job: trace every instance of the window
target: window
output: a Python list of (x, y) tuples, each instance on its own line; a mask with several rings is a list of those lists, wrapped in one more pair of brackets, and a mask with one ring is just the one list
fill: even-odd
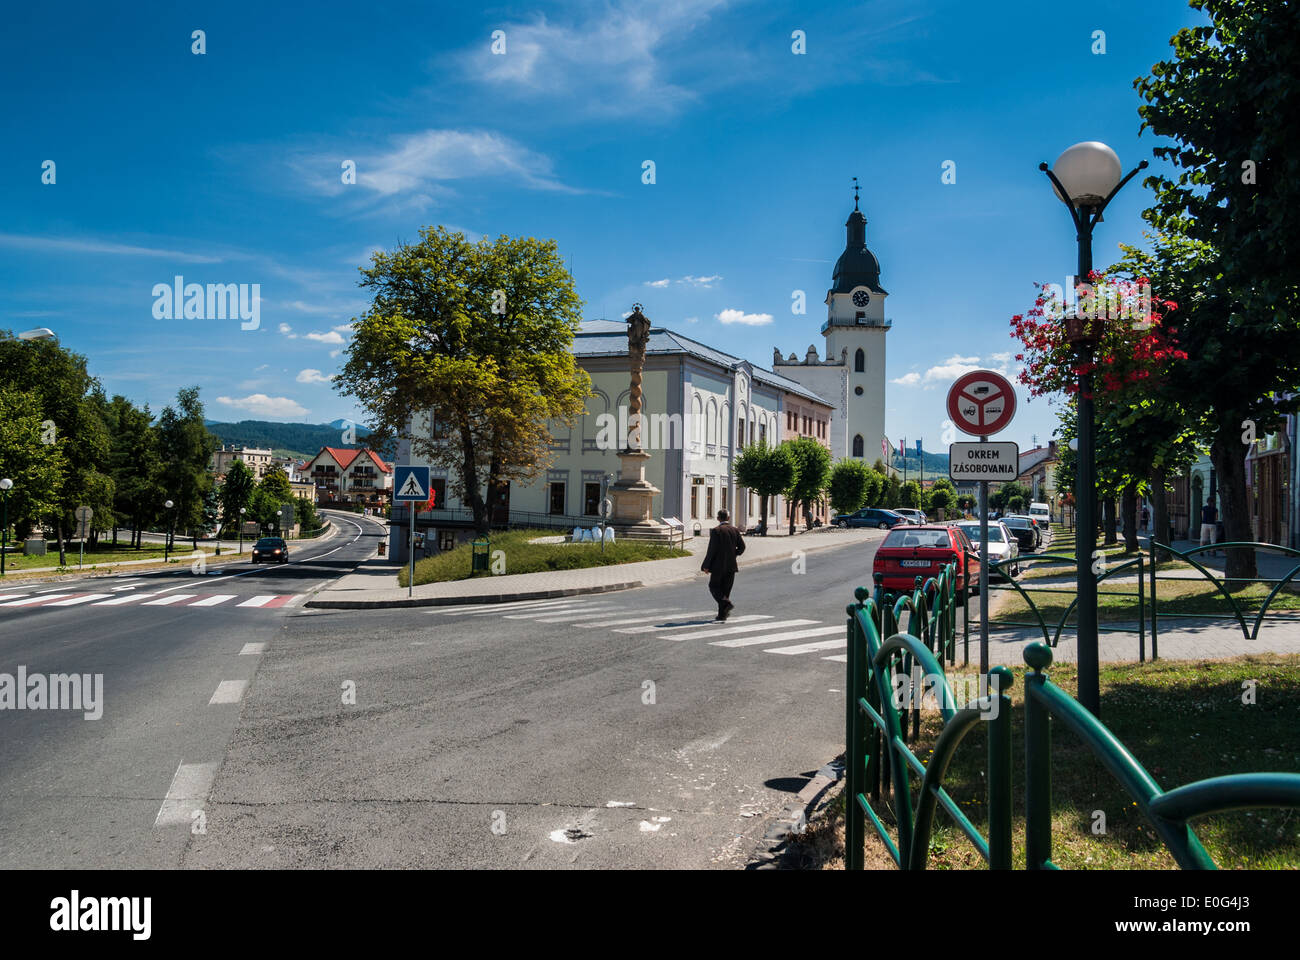
[(866, 320), (865, 312), (861, 311), (855, 312), (855, 319), (856, 323), (861, 324), (865, 324)]
[(552, 481), (550, 485), (550, 492), (549, 513), (561, 515), (565, 513), (565, 500), (566, 484), (562, 482)]
[(600, 512), (600, 483), (595, 483), (589, 482), (584, 484), (584, 506), (583, 513), (587, 516), (598, 516)]
[(690, 515), (692, 519), (699, 519), (698, 491), (699, 487), (693, 483), (691, 487), (690, 508)]
[(745, 441), (745, 422), (743, 417), (738, 420), (737, 435), (737, 446), (743, 446)]
[(759, 437), (760, 443), (766, 443), (766, 423), (761, 423), (759, 426)]
[(439, 551), (448, 551), (454, 549), (455, 545), (455, 530), (438, 530), (438, 547)]
[(862, 458), (864, 455), (864, 442), (863, 438), (860, 434), (854, 436), (852, 448), (852, 456), (856, 458)]
[(721, 509), (725, 510), (728, 509), (728, 487), (722, 486), (720, 493), (720, 503)]
[(431, 485), (434, 496), (434, 509), (446, 509), (446, 480), (443, 478), (431, 478)]
[(707, 488), (706, 497), (706, 513), (707, 517), (712, 518), (714, 517), (714, 489), (711, 485)]
[(865, 353), (863, 349), (859, 348), (855, 354), (854, 368), (856, 372), (865, 372)]

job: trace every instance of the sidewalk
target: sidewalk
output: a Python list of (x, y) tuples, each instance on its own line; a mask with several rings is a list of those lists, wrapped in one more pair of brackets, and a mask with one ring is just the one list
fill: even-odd
[[(686, 547), (692, 556), (573, 570), (490, 576), (416, 586), (409, 598), (407, 589), (398, 585), (396, 575), (403, 562), (396, 558), (371, 558), (303, 605), (315, 608), (351, 609), (428, 606), (516, 601), (599, 593), (701, 578), (700, 561), (709, 539), (703, 536), (686, 540)], [(741, 568), (767, 562), (793, 562), (795, 552), (811, 553), (858, 543), (867, 543), (883, 538), (886, 532), (864, 528), (843, 530), (825, 527), (793, 536), (745, 537), (746, 551), (739, 561)], [(571, 549), (587, 549), (582, 544)]]

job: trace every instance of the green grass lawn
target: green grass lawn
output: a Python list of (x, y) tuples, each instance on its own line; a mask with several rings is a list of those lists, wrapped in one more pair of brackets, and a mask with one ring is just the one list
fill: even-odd
[[(1300, 772), (1300, 745), (1295, 736), (1296, 717), (1300, 715), (1300, 655), (1270, 655), (1201, 662), (1170, 661), (1101, 667), (1102, 718), (1164, 790), (1209, 777), (1244, 772)], [(1172, 869), (1177, 866), (1133, 801), (1084, 745), (1060, 724), (1052, 725), (1053, 861), (1063, 868)], [(1191, 826), (1219, 867), (1227, 869), (1295, 869), (1300, 867), (1300, 810), (1282, 808), (1235, 812), (1192, 821)], [(987, 833), (985, 770), (988, 752), (984, 724), (979, 724), (961, 743), (945, 779), (945, 788), (985, 837)], [(1016, 868), (1024, 868), (1024, 746), (1023, 713), (1024, 669), (1018, 669), (1013, 690), (1013, 854)], [(931, 838), (930, 869), (984, 869), (985, 862), (942, 810)], [(830, 867), (842, 848), (842, 808), (839, 804), (830, 823), (816, 827), (824, 836), (809, 841), (818, 849), (832, 850)], [(925, 762), (941, 728), (937, 712), (924, 713), (919, 740), (909, 746)], [(1049, 678), (1073, 696), (1077, 677), (1072, 664), (1052, 665)], [(867, 862), (869, 866), (893, 866), (868, 822)], [(1242, 704), (1244, 682), (1256, 681), (1257, 703)], [(893, 827), (886, 795), (874, 806)], [(1094, 834), (1095, 810), (1104, 813), (1106, 833)], [(826, 830), (839, 830), (840, 851), (825, 839)], [(919, 780), (913, 777), (913, 798), (919, 794)]]
[[(501, 551), (505, 574), (518, 574), (560, 570), (568, 570), (688, 556), (690, 551), (661, 545), (626, 541), (605, 544), (603, 552), (600, 545), (595, 543), (563, 544), (532, 544), (529, 540), (545, 536), (555, 536), (555, 530), (517, 530), (495, 534), (491, 537), (490, 554)], [(470, 579), (472, 550), (469, 543), (464, 543), (449, 551), (417, 561), (415, 567), (415, 581), (416, 585)], [(402, 567), (399, 576), (400, 586), (408, 585), (408, 567)]]
[[(161, 559), (165, 554), (161, 545), (149, 544), (138, 550), (119, 544), (116, 548), (110, 543), (101, 543), (95, 547), (86, 547), (84, 566), (109, 564), (129, 560)], [(24, 555), (20, 552), (7, 551), (5, 562), (6, 570), (18, 572), (39, 569), (53, 569), (59, 566), (58, 546), (52, 541), (48, 541), (46, 556)], [(69, 568), (76, 568), (81, 555), (78, 545), (74, 543), (65, 550)], [(188, 543), (178, 542), (178, 546), (170, 552), (172, 556), (189, 556), (193, 552)]]

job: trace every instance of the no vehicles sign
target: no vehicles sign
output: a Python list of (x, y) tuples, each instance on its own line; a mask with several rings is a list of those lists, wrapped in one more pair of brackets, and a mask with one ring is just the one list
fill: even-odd
[(1019, 476), (1018, 445), (1013, 442), (958, 442), (950, 445), (949, 458), (949, 475), (952, 480), (1014, 481)]

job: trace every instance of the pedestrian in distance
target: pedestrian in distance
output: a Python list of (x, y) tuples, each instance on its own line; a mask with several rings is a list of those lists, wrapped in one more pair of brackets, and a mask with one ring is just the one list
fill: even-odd
[[(1217, 512), (1211, 502), (1207, 501), (1202, 509), (1200, 545), (1214, 545), (1217, 541)], [(1218, 551), (1211, 551), (1209, 555), (1217, 556)]]
[(1141, 529), (1144, 534), (1147, 531), (1150, 517), (1149, 509), (1144, 505), (1141, 512)]
[(718, 607), (717, 621), (726, 621), (734, 607), (730, 595), (738, 568), (737, 557), (745, 552), (745, 543), (741, 531), (729, 523), (729, 513), (721, 509), (717, 514), (718, 525), (711, 530), (709, 542), (701, 570), (710, 576), (709, 590)]

